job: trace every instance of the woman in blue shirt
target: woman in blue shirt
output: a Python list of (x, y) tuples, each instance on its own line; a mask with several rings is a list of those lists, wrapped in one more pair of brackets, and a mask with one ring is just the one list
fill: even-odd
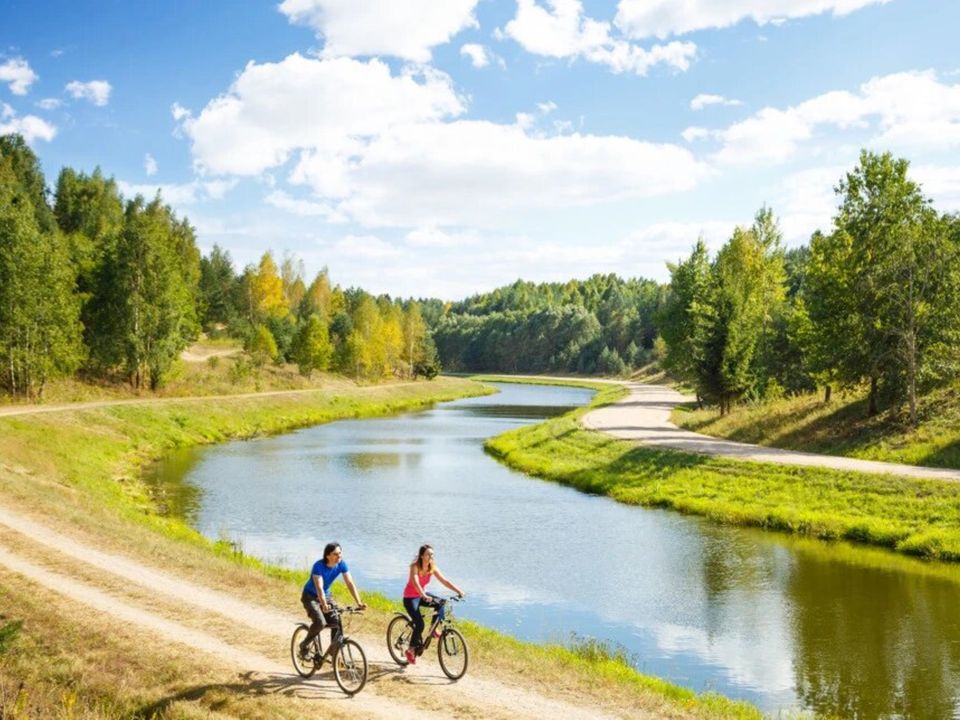
[(366, 608), (350, 575), (347, 564), (342, 558), (342, 550), (339, 543), (332, 542), (326, 545), (322, 558), (317, 560), (312, 567), (311, 575), (304, 586), (301, 598), (301, 602), (312, 622), (306, 637), (300, 646), (300, 655), (304, 660), (311, 660), (309, 647), (311, 642), (326, 624), (331, 626), (331, 644), (326, 652), (332, 657), (341, 642), (343, 634), (339, 615), (332, 603), (330, 588), (335, 579), (341, 575), (359, 609)]

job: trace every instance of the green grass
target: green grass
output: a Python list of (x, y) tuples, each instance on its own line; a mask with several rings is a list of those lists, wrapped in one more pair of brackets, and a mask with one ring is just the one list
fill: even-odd
[(753, 405), (736, 406), (731, 414), (722, 417), (713, 409), (697, 411), (684, 408), (674, 411), (672, 420), (680, 426), (698, 432), (739, 441), (783, 448), (881, 461), (960, 469), (960, 380), (930, 392), (921, 398), (919, 423), (915, 429), (909, 426), (903, 413), (886, 412), (874, 417), (867, 417), (867, 401), (860, 392), (834, 398), (830, 404), (823, 403), (821, 395), (808, 395)]
[[(842, 539), (881, 546), (911, 555), (947, 561), (960, 561), (960, 484), (810, 468), (747, 463), (643, 447), (582, 428), (577, 419), (590, 408), (583, 408), (537, 425), (519, 428), (487, 441), (486, 450), (506, 464), (537, 477), (569, 485), (586, 492), (606, 495), (628, 504), (668, 508), (725, 523), (757, 527), (824, 539)], [(597, 393), (590, 407), (611, 403), (626, 390), (609, 388)]]

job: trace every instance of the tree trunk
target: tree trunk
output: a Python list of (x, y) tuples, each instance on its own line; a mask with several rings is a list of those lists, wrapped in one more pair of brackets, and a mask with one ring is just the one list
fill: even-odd
[(824, 389), (824, 403), (828, 405), (831, 401), (832, 391), (832, 386), (828, 384)]
[(878, 414), (877, 400), (878, 377), (871, 377), (870, 384), (868, 415), (872, 417)]

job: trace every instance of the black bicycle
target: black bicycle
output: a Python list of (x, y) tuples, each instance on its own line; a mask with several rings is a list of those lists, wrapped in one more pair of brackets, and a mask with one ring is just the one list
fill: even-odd
[[(368, 678), (368, 667), (365, 654), (359, 643), (346, 635), (344, 626), (341, 641), (332, 661), (335, 680), (342, 691), (348, 695), (354, 695), (362, 690)], [(291, 640), (291, 657), (295, 669), (301, 677), (308, 678), (315, 674), (330, 655), (329, 651), (332, 644), (332, 637), (325, 650), (322, 646), (321, 637), (326, 635), (327, 626), (311, 640), (310, 651), (306, 657), (300, 655), (300, 646), (309, 631), (309, 625), (299, 622), (293, 633)], [(342, 616), (349, 616), (364, 612), (355, 606), (339, 607), (333, 606)]]
[[(454, 626), (453, 607), (450, 601), (456, 602), (462, 599), (457, 596), (439, 599), (447, 607), (438, 641), (438, 655), (441, 668), (448, 678), (455, 681), (463, 677), (467, 670), (469, 654), (467, 644), (463, 635)], [(389, 653), (394, 661), (402, 667), (408, 664), (405, 654), (410, 645), (414, 630), (413, 620), (405, 613), (396, 613), (389, 623), (386, 636)], [(441, 624), (439, 618), (439, 608), (435, 608), (431, 620), (424, 632), (425, 638), (421, 650), (421, 654), (428, 648), (434, 637), (434, 633)]]

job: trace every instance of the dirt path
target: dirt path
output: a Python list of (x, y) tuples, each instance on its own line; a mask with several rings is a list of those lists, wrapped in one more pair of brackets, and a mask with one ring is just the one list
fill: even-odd
[[(292, 396), (322, 392), (331, 392), (332, 388), (324, 387), (292, 390), (267, 391), (222, 395), (193, 396), (92, 401), (43, 405), (9, 405), (0, 407), (0, 418), (6, 417), (47, 413), (88, 410), (113, 406), (202, 402), (214, 400), (231, 400), (280, 396)], [(352, 388), (353, 391), (370, 391), (383, 389), (386, 385), (372, 385)], [(397, 382), (388, 387), (400, 387), (417, 383), (412, 382)]]
[[(0, 565), (51, 591), (141, 629), (155, 640), (183, 645), (279, 686), (303, 686), (321, 698), (348, 703), (357, 717), (388, 718), (444, 718), (453, 716), (483, 718), (571, 718), (575, 720), (615, 718), (595, 706), (585, 708), (514, 685), (469, 674), (456, 684), (448, 682), (434, 660), (401, 671), (389, 658), (381, 636), (351, 634), (364, 646), (370, 666), (370, 680), (362, 693), (348, 700), (339, 691), (328, 671), (317, 680), (304, 681), (293, 675), (286, 650), (295, 617), (192, 582), (113, 553), (107, 553), (54, 530), (35, 520), (0, 507), (0, 528), (6, 531), (0, 538)], [(242, 647), (234, 640), (244, 634), (243, 627), (263, 635), (277, 651), (273, 657)], [(82, 562), (86, 578), (95, 577), (99, 581), (63, 580), (63, 557), (71, 558), (71, 568)], [(166, 598), (165, 611), (147, 608), (134, 598), (145, 590)], [(116, 579), (121, 587), (130, 588), (130, 596), (118, 597)], [(201, 624), (204, 630), (197, 630), (198, 616), (219, 620)], [(641, 711), (630, 709), (628, 717), (653, 717)], [(217, 631), (225, 617), (232, 632)]]
[(631, 382), (626, 384), (631, 394), (614, 404), (591, 411), (583, 417), (584, 427), (603, 431), (620, 438), (635, 441), (643, 445), (758, 462), (821, 467), (845, 470), (952, 481), (960, 481), (960, 471), (899, 464), (786, 450), (730, 441), (681, 429), (669, 421), (672, 410), (679, 405), (689, 402), (689, 398), (670, 388)]

